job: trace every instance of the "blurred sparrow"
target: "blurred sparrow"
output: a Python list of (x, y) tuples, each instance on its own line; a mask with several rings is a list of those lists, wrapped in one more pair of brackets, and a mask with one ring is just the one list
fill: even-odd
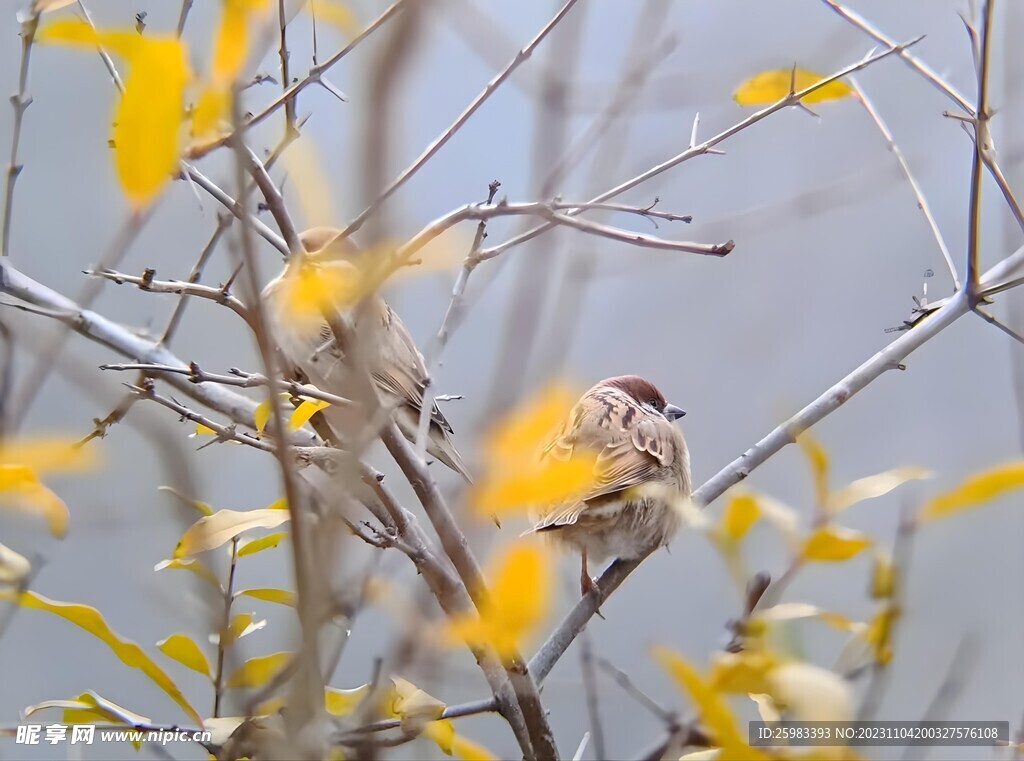
[(588, 572), (588, 559), (600, 562), (610, 556), (628, 560), (642, 557), (645, 552), (669, 543), (681, 525), (681, 515), (672, 503), (676, 498), (689, 496), (691, 488), (689, 454), (681, 431), (671, 422), (686, 414), (680, 408), (667, 403), (661, 392), (647, 380), (634, 374), (604, 379), (584, 394), (544, 449), (543, 456), (565, 460), (578, 456), (596, 457), (593, 483), (580, 500), (549, 507), (527, 533), (542, 532), (582, 553), (581, 594), (598, 589)]
[[(367, 368), (383, 404), (392, 406), (395, 421), (406, 438), (415, 442), (428, 376), (424, 360), (402, 321), (379, 295), (370, 295), (365, 311), (359, 316), (374, 333), (365, 340)], [(273, 323), (273, 331), (280, 351), (292, 366), (302, 371), (312, 384), (325, 391), (349, 398), (355, 396), (353, 380), (343, 352), (339, 346), (327, 321), (312, 330), (289, 317), (287, 305), (282, 303), (283, 285), (294, 263), (289, 262), (280, 275), (265, 286), (262, 295)], [(347, 240), (338, 238), (339, 231), (332, 228), (316, 227), (301, 233), (299, 237), (308, 253), (306, 261), (343, 276), (339, 280), (358, 275), (359, 249)], [(426, 443), (427, 452), (470, 482), (470, 476), (451, 439), (452, 428), (435, 403), (432, 408)], [(346, 411), (329, 406), (323, 411), (328, 421), (335, 420), (344, 431)]]

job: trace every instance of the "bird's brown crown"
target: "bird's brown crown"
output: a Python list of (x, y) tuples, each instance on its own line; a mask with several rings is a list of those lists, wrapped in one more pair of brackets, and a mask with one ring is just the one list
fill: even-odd
[(629, 395), (638, 402), (642, 404), (652, 402), (654, 407), (660, 410), (666, 406), (666, 399), (657, 387), (643, 377), (635, 375), (624, 375), (606, 379), (598, 385), (613, 387), (621, 390)]

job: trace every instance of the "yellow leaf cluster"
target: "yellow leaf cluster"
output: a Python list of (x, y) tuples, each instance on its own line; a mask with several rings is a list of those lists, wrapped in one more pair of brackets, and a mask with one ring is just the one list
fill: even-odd
[[(802, 68), (763, 71), (744, 81), (734, 93), (734, 99), (739, 105), (751, 106), (772, 104), (784, 98), (792, 92), (798, 92), (826, 78), (822, 75)], [(805, 103), (815, 103), (843, 98), (854, 93), (853, 87), (836, 79), (802, 98)]]
[(181, 149), (180, 134), (183, 117), (183, 95), (189, 76), (184, 44), (174, 36), (142, 35), (130, 30), (95, 30), (86, 22), (76, 19), (61, 19), (43, 28), (37, 38), (42, 42), (72, 45), (91, 50), (99, 46), (123, 58), (129, 66), (123, 92), (115, 109), (113, 137), (115, 166), (119, 181), (130, 202), (137, 207), (144, 207), (159, 193), (177, 166)]
[(412, 734), (420, 734), (435, 742), (445, 754), (467, 761), (488, 761), (497, 758), (483, 747), (457, 734), (452, 720), (440, 719), (447, 705), (410, 682), (400, 677), (392, 677), (392, 687), (384, 695), (383, 712), (386, 716), (400, 719), (403, 731)]
[(176, 546), (173, 555), (175, 560), (213, 549), (222, 545), (246, 531), (257, 528), (274, 528), (289, 520), (290, 516), (289, 512), (268, 508), (254, 510), (238, 511), (227, 509), (217, 511), (211, 515), (202, 517), (186, 530)]
[(597, 454), (576, 449), (568, 459), (542, 456), (542, 448), (573, 407), (577, 395), (563, 384), (553, 384), (522, 404), (493, 427), (485, 443), (485, 475), (473, 489), (473, 503), (481, 514), (496, 515), (577, 500), (585, 495), (594, 482)]
[(86, 631), (105, 643), (125, 665), (139, 669), (176, 702), (192, 720), (201, 725), (202, 719), (168, 675), (135, 643), (125, 639), (112, 630), (102, 615), (96, 609), (86, 605), (56, 601), (30, 591), (25, 591), (18, 593), (0, 593), (0, 598), (19, 604), (23, 607), (46, 611), (61, 617)]
[(90, 690), (70, 700), (49, 700), (25, 708), (23, 712), (26, 718), (38, 711), (51, 708), (63, 709), (63, 723), (68, 724), (102, 723), (119, 724), (134, 726), (149, 724), (151, 719), (131, 711), (105, 698)]
[(40, 480), (40, 475), (50, 472), (82, 472), (96, 467), (98, 460), (94, 449), (77, 446), (74, 440), (55, 437), (18, 439), (10, 441), (0, 441), (0, 502), (32, 511), (43, 516), (51, 533), (61, 538), (66, 533), (68, 521), (68, 509), (64, 502)]
[(492, 580), (490, 594), (479, 615), (468, 613), (451, 619), (445, 624), (444, 631), (448, 642), (465, 641), (475, 645), (493, 647), (504, 661), (509, 662), (518, 651), (519, 642), (530, 637), (544, 620), (550, 607), (551, 561), (545, 551), (535, 544), (521, 541), (512, 545), (492, 560), (489, 576)]
[(241, 72), (249, 50), (249, 23), (251, 14), (263, 10), (268, 4), (267, 0), (223, 0), (221, 18), (215, 34), (209, 75), (202, 86), (193, 110), (191, 130), (194, 137), (205, 137), (219, 130), (222, 121), (228, 116), (231, 100), (231, 87)]

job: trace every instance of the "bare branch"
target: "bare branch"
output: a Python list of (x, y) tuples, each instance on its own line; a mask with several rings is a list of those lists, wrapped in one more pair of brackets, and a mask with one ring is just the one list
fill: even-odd
[[(904, 62), (917, 71), (942, 92), (950, 98), (964, 111), (973, 116), (975, 112), (974, 107), (960, 93), (925, 64), (909, 52), (904, 49), (897, 53)], [(896, 41), (875, 28), (861, 16), (832, 0), (821, 0), (840, 16), (867, 34), (879, 43), (888, 47), (896, 46)]]
[(479, 108), (521, 64), (528, 60), (537, 47), (569, 12), (578, 0), (568, 0), (563, 6), (529, 43), (518, 52), (509, 64), (490, 81), (484, 89), (453, 123), (434, 140), (415, 161), (400, 174), (375, 200), (348, 225), (342, 233), (342, 237), (347, 237), (359, 229), (376, 209), (402, 186), (445, 145)]
[(861, 86), (851, 76), (851, 83), (854, 87), (859, 101), (863, 106), (882, 134), (912, 188), (918, 204), (927, 221), (949, 271), (953, 281), (954, 291), (959, 290), (961, 286), (953, 261), (942, 235), (921, 188), (914, 177), (905, 156), (896, 143), (891, 132)]
[[(314, 65), (304, 79), (290, 86), (273, 102), (245, 122), (245, 129), (252, 128), (273, 114), (283, 105), (291, 101), (304, 89), (311, 84), (321, 82), (322, 75), (401, 10), (408, 0), (397, 0), (348, 44), (321, 64)], [(199, 159), (216, 149), (228, 145), (233, 138), (233, 134), (229, 134), (203, 145), (195, 147), (186, 152), (190, 161)]]
[[(694, 157), (710, 153), (716, 145), (780, 110), (798, 103), (802, 98), (828, 84), (862, 69), (884, 58), (910, 47), (922, 38), (918, 37), (906, 43), (895, 45), (884, 51), (869, 56), (798, 92), (788, 94), (773, 104), (764, 108), (699, 145), (685, 150), (679, 154), (612, 188), (591, 199), (589, 203), (603, 203), (670, 169)], [(480, 257), (492, 258), (508, 249), (526, 242), (551, 229), (555, 224), (550, 222), (534, 228), (498, 245), (480, 250)]]
[(978, 259), (980, 244), (981, 206), (981, 184), (984, 165), (984, 154), (991, 144), (991, 139), (989, 122), (991, 117), (988, 106), (989, 80), (989, 66), (991, 55), (991, 25), (994, 0), (984, 0), (981, 17), (982, 24), (978, 41), (979, 56), (977, 77), (978, 89), (978, 102), (975, 111), (975, 135), (970, 186), (969, 227), (968, 231), (966, 284), (969, 302), (972, 309), (979, 304), (979, 278)]
[(0, 244), (0, 256), (8, 256), (10, 252), (10, 236), (15, 184), (23, 168), (18, 162), (18, 151), (24, 114), (33, 100), (28, 94), (28, 80), (31, 51), (39, 21), (39, 12), (33, 5), (25, 19), (21, 24), (21, 54), (18, 81), (18, 92), (10, 98), (14, 113), (10, 159), (7, 171), (2, 222), (2, 244)]

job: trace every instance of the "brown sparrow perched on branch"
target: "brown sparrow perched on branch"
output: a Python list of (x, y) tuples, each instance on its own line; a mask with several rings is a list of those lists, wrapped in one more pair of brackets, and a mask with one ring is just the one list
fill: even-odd
[[(367, 349), (366, 366), (383, 404), (393, 406), (395, 421), (406, 438), (415, 442), (428, 376), (424, 359), (400, 318), (380, 296), (373, 294), (359, 317), (373, 332), (365, 343)], [(290, 319), (282, 302), (283, 284), (293, 263), (289, 262), (282, 273), (265, 287), (262, 294), (272, 320), (274, 336), (283, 355), (292, 366), (302, 371), (312, 384), (325, 391), (352, 398), (353, 379), (343, 354), (326, 319), (313, 331)], [(358, 273), (359, 249), (347, 240), (337, 238), (339, 231), (329, 227), (316, 227), (301, 233), (299, 237), (308, 253), (306, 261), (330, 271)], [(431, 411), (426, 447), (428, 453), (467, 480), (471, 478), (451, 439), (452, 428), (435, 403)], [(330, 422), (333, 418), (344, 426), (345, 410), (329, 407), (322, 411)]]
[(527, 533), (542, 532), (582, 553), (581, 590), (584, 595), (598, 587), (587, 571), (588, 558), (599, 562), (612, 556), (627, 560), (642, 557), (645, 552), (669, 543), (681, 525), (681, 515), (672, 503), (676, 498), (689, 496), (691, 488), (689, 455), (682, 433), (672, 422), (686, 413), (668, 402), (654, 384), (634, 374), (604, 379), (584, 394), (544, 449), (543, 456), (567, 461), (575, 456), (596, 456), (593, 484), (581, 499), (548, 508)]

